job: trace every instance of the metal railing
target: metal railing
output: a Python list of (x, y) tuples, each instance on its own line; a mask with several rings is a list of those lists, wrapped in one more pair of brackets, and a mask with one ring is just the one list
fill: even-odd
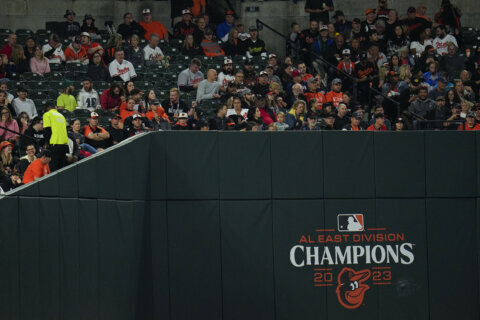
[[(328, 67), (336, 73), (340, 74), (344, 77), (349, 79), (353, 85), (353, 90), (354, 100), (356, 100), (357, 94), (357, 85), (356, 78), (347, 73), (342, 70), (338, 70), (336, 66), (332, 64), (328, 61), (322, 56), (311, 50), (307, 52), (316, 58), (316, 59), (321, 61), (324, 65)], [(402, 114), (401, 113), (400, 106), (399, 102), (392, 99), (384, 94), (380, 91), (376, 89), (371, 86), (368, 87), (369, 91), (369, 105), (372, 106), (372, 94), (382, 96), (386, 100), (392, 103), (396, 106), (398, 115)], [(283, 38), (286, 42), (288, 44), (294, 45), (295, 43), (288, 37), (259, 19), (256, 20), (257, 27), (262, 26), (270, 30), (270, 31)]]

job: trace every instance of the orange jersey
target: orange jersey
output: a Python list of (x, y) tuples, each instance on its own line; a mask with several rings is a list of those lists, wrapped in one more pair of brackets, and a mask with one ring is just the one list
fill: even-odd
[(152, 33), (157, 34), (160, 38), (165, 40), (167, 37), (168, 32), (167, 31), (165, 27), (162, 23), (157, 21), (153, 21), (149, 23), (144, 23), (146, 22), (142, 21), (138, 23), (146, 30), (144, 37), (147, 40), (149, 40)]
[(307, 100), (307, 104), (311, 99), (316, 99), (318, 104), (319, 104), (319, 109), (321, 109), (323, 104), (326, 102), (326, 97), (320, 92), (312, 92), (308, 91), (304, 94)]
[(198, 17), (201, 13), (201, 8), (206, 6), (206, 1), (204, 0), (193, 0), (193, 5), (190, 9), (194, 17)]
[(338, 92), (330, 91), (326, 94), (326, 102), (332, 102), (335, 108), (337, 108), (339, 103), (343, 102), (343, 94), (342, 92)]
[(70, 46), (66, 48), (64, 52), (66, 61), (73, 60), (80, 60), (82, 57), (87, 56), (87, 53), (85, 48), (83, 46), (77, 54)]
[(84, 126), (83, 133), (86, 138), (88, 138), (88, 135), (93, 132), (94, 133), (102, 133), (106, 132), (106, 130), (99, 126), (98, 126), (94, 129), (89, 126), (91, 125)]
[(35, 180), (35, 178), (40, 178), (50, 173), (49, 165), (47, 164), (43, 164), (41, 160), (42, 159), (36, 159), (28, 166), (24, 174), (22, 183), (23, 182), (25, 184), (29, 183)]

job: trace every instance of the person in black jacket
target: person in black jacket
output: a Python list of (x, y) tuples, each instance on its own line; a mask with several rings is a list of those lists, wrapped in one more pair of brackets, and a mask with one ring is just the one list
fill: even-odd
[(143, 50), (139, 46), (140, 40), (138, 36), (134, 34), (131, 38), (130, 42), (130, 46), (128, 46), (124, 49), (125, 59), (130, 62), (135, 66), (140, 65), (145, 65), (145, 54)]
[(250, 36), (250, 38), (246, 39), (242, 44), (244, 53), (248, 58), (252, 58), (254, 56), (267, 56), (267, 52), (266, 48), (265, 43), (264, 41), (258, 38), (258, 31), (256, 26), (250, 26), (249, 30)]
[(102, 60), (102, 56), (99, 52), (95, 52), (92, 56), (92, 60), (90, 64), (88, 66), (87, 72), (87, 76), (93, 81), (107, 81), (107, 83), (110, 79), (110, 74), (108, 69), (104, 64)]
[(209, 124), (210, 130), (224, 130), (229, 122), (233, 122), (234, 121), (227, 117), (226, 118), (227, 108), (225, 105), (218, 105), (216, 108), (216, 115), (214, 118), (210, 119)]
[(30, 125), (24, 133), (24, 135), (20, 137), (19, 142), (21, 150), (25, 150), (26, 147), (31, 144), (34, 144), (36, 150), (40, 150), (45, 144), (45, 132), (43, 128), (43, 121), (42, 117), (38, 116), (32, 119), (32, 121)]
[(238, 38), (239, 33), (238, 32), (236, 28), (232, 28), (229, 32), (228, 39), (227, 41), (223, 43), (222, 48), (225, 52), (225, 56), (233, 57), (238, 55), (242, 55), (241, 48), (241, 44), (239, 39)]
[(143, 38), (146, 31), (145, 30), (142, 26), (135, 21), (133, 19), (133, 14), (130, 12), (128, 12), (123, 15), (124, 23), (120, 24), (117, 29), (117, 33), (121, 34), (123, 39), (127, 41), (129, 41), (133, 35), (137, 35), (139, 38)]
[(76, 36), (80, 34), (80, 30), (81, 28), (79, 23), (75, 21), (74, 22), (75, 16), (75, 12), (71, 10), (66, 10), (64, 17), (67, 20), (61, 23), (60, 24), (58, 30), (60, 36), (65, 39), (67, 38), (71, 40)]
[(190, 10), (189, 9), (186, 9), (182, 10), (182, 20), (175, 24), (173, 37), (176, 39), (180, 39), (184, 40), (187, 35), (193, 35), (198, 32), (198, 28), (192, 21), (192, 14)]

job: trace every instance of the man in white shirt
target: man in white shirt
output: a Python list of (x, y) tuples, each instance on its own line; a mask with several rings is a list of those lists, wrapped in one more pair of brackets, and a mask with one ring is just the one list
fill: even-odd
[(62, 45), (59, 38), (57, 34), (53, 34), (51, 35), (50, 35), (48, 43), (43, 46), (42, 49), (44, 56), (48, 59), (49, 63), (62, 64), (60, 63), (65, 62), (65, 57), (64, 53), (62, 49)]
[(93, 82), (88, 78), (83, 79), (83, 87), (80, 91), (77, 98), (77, 109), (87, 109), (91, 111), (100, 108), (100, 100), (97, 91), (93, 89)]
[(130, 80), (136, 77), (137, 75), (135, 71), (134, 66), (128, 61), (124, 59), (124, 52), (121, 48), (115, 51), (115, 60), (112, 61), (109, 66), (109, 71), (112, 81), (118, 81), (125, 82)]
[(437, 36), (433, 41), (433, 46), (436, 50), (438, 55), (446, 55), (448, 52), (448, 47), (451, 43), (452, 44), (458, 49), (458, 45), (455, 37), (449, 34), (447, 35), (446, 31), (446, 27), (443, 25), (439, 25), (437, 28), (437, 33), (436, 31)]
[(13, 108), (14, 108), (17, 115), (21, 113), (21, 112), (25, 112), (29, 115), (30, 119), (32, 119), (38, 115), (35, 104), (32, 100), (27, 98), (27, 93), (28, 93), (27, 89), (21, 87), (17, 89), (17, 95), (18, 97), (13, 100), (12, 103)]
[(164, 59), (164, 55), (162, 51), (158, 46), (160, 39), (158, 35), (153, 33), (150, 37), (149, 43), (145, 46), (143, 50), (144, 52), (144, 57), (147, 64), (153, 64)]

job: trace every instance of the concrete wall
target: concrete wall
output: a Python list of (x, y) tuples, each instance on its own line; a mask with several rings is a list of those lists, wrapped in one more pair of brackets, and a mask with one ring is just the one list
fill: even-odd
[[(290, 24), (294, 21), (300, 24), (304, 28), (308, 27), (309, 17), (304, 11), (305, 1), (300, 1), (296, 4), (291, 1), (267, 1), (263, 2), (253, 1), (244, 1), (239, 6), (239, 12), (242, 22), (247, 26), (254, 24), (256, 19), (260, 19), (274, 28), (284, 34), (288, 34), (290, 30)], [(360, 1), (356, 0), (333, 0), (336, 9), (342, 10), (349, 20), (355, 17), (364, 18), (364, 13), (367, 8), (375, 8), (379, 2), (375, 0)], [(452, 3), (456, 3), (463, 11), (463, 15), (461, 19), (463, 26), (480, 27), (480, 8), (478, 4), (478, 0), (460, 0), (456, 1), (452, 0)], [(266, 30), (260, 32), (260, 37), (266, 42), (268, 51), (276, 52), (283, 57), (285, 50), (285, 43), (281, 38), (270, 31)], [(409, 1), (401, 0), (388, 0), (389, 7), (397, 9), (400, 15), (406, 15), (407, 8), (412, 5), (417, 6), (420, 0)], [(425, 0), (427, 7), (427, 15), (432, 17), (439, 7), (441, 0)], [(247, 7), (258, 7), (259, 11), (255, 12), (247, 12)]]
[(147, 7), (151, 9), (155, 20), (159, 20), (170, 30), (170, 1), (141, 1), (89, 0), (80, 0), (74, 1), (58, 0), (54, 1), (48, 0), (43, 1), (37, 0), (0, 0), (0, 27), (13, 29), (28, 28), (33, 30), (44, 29), (46, 21), (63, 21), (65, 10), (70, 9), (76, 13), (76, 19), (81, 25), (84, 15), (88, 13), (92, 14), (96, 20), (95, 23), (99, 29), (104, 29), (104, 21), (113, 20), (116, 26), (122, 22), (124, 12), (132, 12), (138, 22), (141, 18), (141, 11)]

